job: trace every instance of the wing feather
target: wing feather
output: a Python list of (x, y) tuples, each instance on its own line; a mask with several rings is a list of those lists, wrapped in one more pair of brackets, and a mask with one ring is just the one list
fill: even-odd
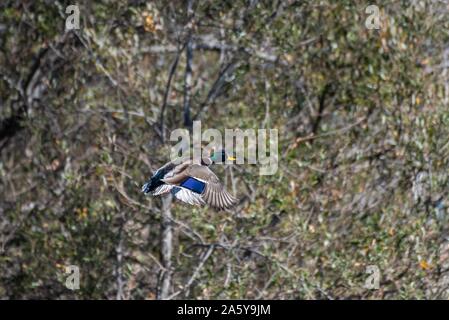
[(201, 196), (206, 203), (215, 208), (220, 209), (226, 209), (231, 207), (237, 204), (238, 199), (231, 195), (225, 188), (219, 179), (208, 167), (203, 167), (198, 170), (190, 170), (193, 177), (206, 183), (206, 187)]
[(172, 185), (168, 185), (164, 184), (156, 188), (152, 194), (154, 195), (152, 196), (156, 196), (165, 194), (169, 192), (173, 189), (173, 187)]
[(196, 205), (198, 206), (206, 204), (205, 203), (203, 199), (202, 200), (201, 195), (200, 195), (182, 187), (176, 187), (178, 192), (174, 193), (174, 194), (177, 199), (182, 201), (191, 205)]

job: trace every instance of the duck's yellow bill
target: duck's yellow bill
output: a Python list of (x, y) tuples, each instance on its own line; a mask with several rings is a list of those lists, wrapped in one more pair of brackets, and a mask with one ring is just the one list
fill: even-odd
[(228, 160), (233, 161), (237, 160), (236, 159), (235, 157), (229, 156), (228, 155)]

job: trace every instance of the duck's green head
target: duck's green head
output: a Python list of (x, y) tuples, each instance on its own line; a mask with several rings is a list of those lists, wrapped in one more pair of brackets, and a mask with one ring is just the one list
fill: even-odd
[(216, 151), (212, 151), (210, 158), (212, 161), (212, 163), (224, 163), (227, 161), (225, 160), (234, 161), (237, 159), (235, 157), (229, 156), (227, 154), (225, 150), (223, 148), (222, 150)]

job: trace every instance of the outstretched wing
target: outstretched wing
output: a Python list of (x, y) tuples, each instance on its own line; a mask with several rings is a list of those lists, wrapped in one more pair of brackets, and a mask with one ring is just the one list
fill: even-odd
[(225, 188), (219, 179), (208, 167), (202, 166), (191, 166), (189, 172), (189, 176), (193, 177), (197, 180), (205, 184), (204, 190), (202, 190), (201, 194), (201, 198), (209, 205), (218, 209), (224, 209), (229, 208), (237, 204), (238, 199), (231, 195)]
[(211, 181), (206, 184), (206, 187), (202, 196), (205, 202), (209, 204), (209, 205), (218, 209), (226, 209), (232, 207), (238, 203), (238, 199), (231, 195), (224, 187), (220, 181)]

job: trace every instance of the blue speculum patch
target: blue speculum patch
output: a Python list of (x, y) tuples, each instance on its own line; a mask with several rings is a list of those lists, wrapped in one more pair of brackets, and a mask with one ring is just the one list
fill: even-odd
[(194, 178), (190, 177), (189, 176), (181, 185), (181, 186), (194, 192), (200, 194), (204, 191), (205, 185), (206, 184)]

